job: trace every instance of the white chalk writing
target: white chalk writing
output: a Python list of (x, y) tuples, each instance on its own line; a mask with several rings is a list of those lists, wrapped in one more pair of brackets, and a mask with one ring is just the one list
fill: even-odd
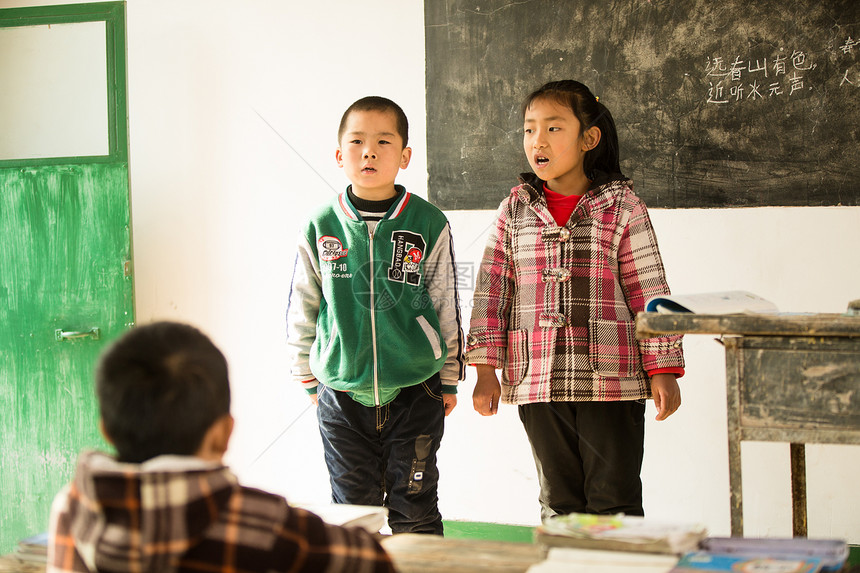
[(857, 60), (855, 53), (860, 55), (860, 40), (856, 40), (849, 34), (838, 47), (835, 53), (838, 57), (838, 64), (842, 74), (839, 81), (839, 86), (845, 88), (856, 87), (860, 87), (860, 72), (856, 67)]
[(841, 46), (840, 45), (840, 50), (845, 54), (849, 54), (853, 52), (853, 49), (860, 41), (856, 41), (849, 36)]
[[(772, 55), (757, 54), (747, 55), (734, 54), (730, 58), (723, 55), (715, 55), (707, 58), (704, 69), (708, 84), (706, 104), (726, 104), (747, 101), (785, 99), (802, 95), (805, 89), (809, 89), (806, 74), (817, 69), (817, 64), (806, 50), (782, 48)], [(860, 42), (849, 37), (839, 48), (845, 54), (851, 53), (856, 45), (860, 53)], [(851, 79), (846, 72), (841, 84), (854, 84), (855, 80)], [(860, 84), (860, 74), (856, 79), (856, 83)]]
[[(824, 47), (831, 64), (835, 63), (836, 67), (832, 76), (822, 78), (818, 65), (809, 51), (786, 46), (780, 47), (774, 54), (749, 54), (715, 55), (707, 58), (704, 68), (705, 75), (708, 86), (706, 103), (723, 105), (744, 102), (788, 100), (795, 97), (800, 97), (812, 90), (816, 83), (823, 82), (846, 89), (860, 88), (860, 39), (855, 39), (854, 34), (847, 34), (841, 38), (830, 42)], [(817, 70), (817, 74), (809, 75)]]

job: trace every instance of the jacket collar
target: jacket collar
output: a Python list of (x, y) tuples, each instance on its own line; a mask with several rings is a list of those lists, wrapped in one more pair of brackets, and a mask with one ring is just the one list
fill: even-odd
[[(626, 186), (632, 188), (632, 182), (620, 173), (608, 174), (602, 171), (594, 171), (591, 178), (592, 184), (577, 208), (576, 212), (584, 209), (586, 205), (594, 205), (600, 203), (599, 197), (606, 193), (613, 193), (620, 186)], [(546, 205), (544, 186), (545, 182), (532, 172), (521, 173), (518, 179), (521, 184), (514, 191), (518, 199), (527, 205), (536, 203)]]
[[(90, 571), (101, 568), (124, 572), (153, 570), (169, 571), (167, 564), (174, 563), (229, 508), (228, 503), (238, 483), (234, 475), (223, 465), (185, 456), (161, 456), (140, 464), (122, 463), (103, 453), (88, 451), (80, 456), (73, 481), (64, 501), (66, 518), (58, 524), (58, 535), (69, 535)], [(140, 525), (137, 529), (129, 526), (136, 520)]]
[[(399, 195), (399, 198), (392, 205), (382, 219), (394, 219), (402, 213), (411, 198), (411, 194), (402, 185), (395, 185), (395, 188)], [(347, 193), (345, 192), (339, 195), (337, 199), (338, 204), (343, 213), (351, 220), (358, 221), (363, 221), (359, 211), (349, 198)]]
[[(598, 190), (616, 181), (621, 181), (630, 185), (630, 181), (621, 173), (609, 174), (603, 171), (595, 170), (590, 177), (592, 183), (585, 195), (591, 195), (596, 190)], [(531, 189), (526, 189), (527, 196), (533, 201), (539, 197), (543, 197), (544, 193), (543, 189), (545, 182), (533, 173), (529, 172), (519, 174), (518, 180), (522, 184), (530, 185)]]

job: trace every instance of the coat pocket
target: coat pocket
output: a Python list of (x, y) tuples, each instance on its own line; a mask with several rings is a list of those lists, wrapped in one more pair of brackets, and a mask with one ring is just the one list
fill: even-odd
[(507, 331), (507, 345), (505, 367), (505, 382), (510, 385), (517, 385), (522, 382), (528, 369), (529, 362), (528, 341), (528, 331), (524, 330)]
[(439, 360), (442, 356), (442, 348), (441, 339), (439, 333), (433, 328), (425, 317), (419, 315), (416, 319), (421, 329), (424, 333), (432, 349), (434, 360)]
[(329, 357), (334, 347), (334, 345), (338, 337), (337, 322), (331, 321), (331, 328), (328, 339), (325, 343), (325, 346), (321, 348), (320, 356), (323, 358)]
[(590, 319), (589, 324), (589, 360), (593, 371), (602, 376), (613, 378), (626, 378), (636, 376), (640, 368), (641, 362), (638, 345), (635, 335), (635, 323), (630, 321), (617, 321), (597, 319)]

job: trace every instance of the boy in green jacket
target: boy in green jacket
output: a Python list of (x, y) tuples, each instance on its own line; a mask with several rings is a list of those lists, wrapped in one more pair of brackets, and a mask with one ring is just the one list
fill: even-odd
[(388, 506), (391, 531), (442, 534), (442, 520), (438, 509), (436, 453), (443, 433), (444, 417), (455, 407), (457, 382), (464, 377), (463, 343), (452, 241), (448, 220), (439, 209), (394, 182), (397, 175), (410, 161), (407, 118), (399, 105), (385, 98), (373, 96), (358, 100), (345, 111), (339, 129), (336, 159), (352, 184), (336, 200), (313, 215), (300, 236), (288, 311), (288, 341), (293, 379), (303, 384), (316, 405), (334, 503)]

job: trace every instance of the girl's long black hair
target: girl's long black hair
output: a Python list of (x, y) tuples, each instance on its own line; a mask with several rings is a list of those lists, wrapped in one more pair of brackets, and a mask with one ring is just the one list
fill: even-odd
[(597, 146), (586, 153), (584, 159), (584, 169), (586, 176), (594, 180), (594, 171), (602, 171), (608, 175), (621, 174), (617, 132), (613, 118), (604, 104), (600, 103), (587, 86), (575, 80), (563, 80), (546, 83), (530, 94), (523, 103), (522, 110), (523, 116), (534, 101), (547, 99), (570, 108), (580, 123), (580, 135), (593, 126), (599, 127), (601, 134), (601, 138)]

